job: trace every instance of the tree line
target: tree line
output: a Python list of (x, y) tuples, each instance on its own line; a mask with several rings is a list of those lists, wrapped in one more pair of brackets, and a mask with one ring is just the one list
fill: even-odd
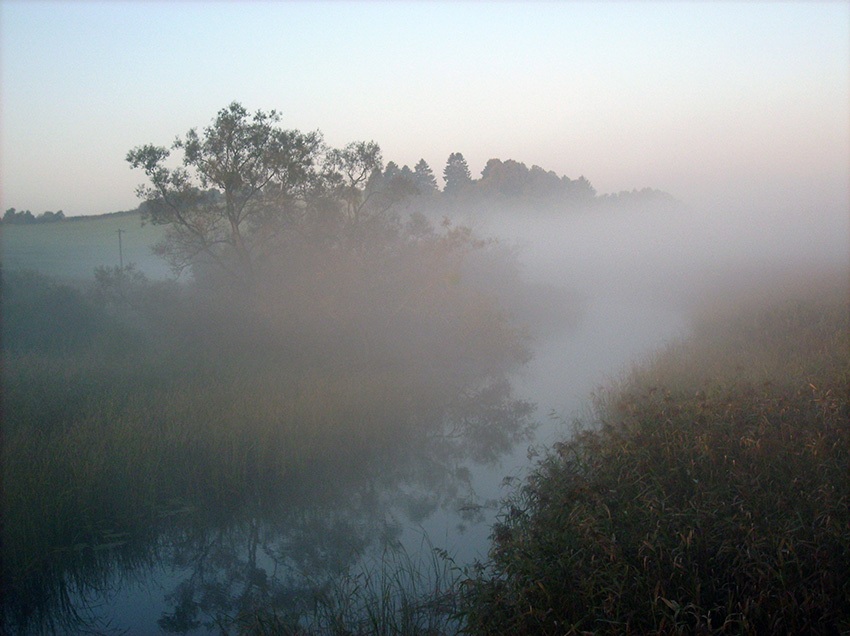
[[(670, 196), (650, 189), (601, 197), (583, 175), (576, 180), (512, 160), (490, 159), (478, 179), (473, 179), (462, 152), (451, 153), (443, 171), (444, 187), (441, 191), (431, 166), (422, 158), (413, 168), (390, 161), (384, 164), (380, 147), (375, 141), (354, 141), (341, 148), (329, 148), (319, 131), (304, 133), (283, 128), (277, 111), (251, 113), (236, 101), (218, 112), (213, 122), (200, 131), (194, 127), (168, 147), (148, 144), (131, 149), (126, 158), (132, 168), (143, 170), (148, 181), (137, 189), (143, 216), (149, 222), (169, 226), (165, 240), (155, 248), (177, 271), (215, 267), (235, 278), (246, 278), (273, 253), (288, 249), (296, 242), (358, 252), (380, 249), (388, 237), (405, 235), (409, 241), (429, 231), (425, 213), (448, 212), (460, 205), (498, 206), (501, 201), (513, 205), (565, 208)], [(407, 210), (407, 226), (402, 227), (398, 211)], [(182, 153), (182, 161), (176, 166), (171, 154)]]
[(52, 222), (60, 221), (65, 219), (64, 211), (60, 210), (56, 212), (50, 211), (45, 211), (39, 215), (35, 215), (29, 210), (24, 210), (18, 211), (16, 208), (12, 207), (6, 210), (2, 218), (2, 223), (7, 224), (30, 224)]

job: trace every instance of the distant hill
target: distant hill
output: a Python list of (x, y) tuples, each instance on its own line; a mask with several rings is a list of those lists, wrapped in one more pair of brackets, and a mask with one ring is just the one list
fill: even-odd
[[(69, 217), (59, 222), (24, 224), (4, 224), (0, 230), (2, 241), (2, 266), (4, 271), (19, 270), (31, 270), (73, 281), (93, 280), (95, 267), (104, 266), (118, 266), (122, 256), (124, 264), (134, 263), (140, 271), (153, 278), (164, 278), (171, 275), (168, 266), (152, 252), (152, 246), (160, 240), (165, 230), (162, 226), (142, 225), (141, 216), (138, 210), (91, 216)], [(119, 230), (121, 230), (121, 249), (119, 254)]]
[(90, 215), (83, 215), (79, 216), (65, 217), (65, 220), (70, 221), (76, 221), (88, 219), (100, 219), (118, 217), (126, 216), (141, 215), (141, 207), (130, 210), (120, 211)]

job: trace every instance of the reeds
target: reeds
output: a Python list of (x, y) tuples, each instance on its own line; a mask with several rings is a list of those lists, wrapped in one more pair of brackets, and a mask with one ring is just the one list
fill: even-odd
[(233, 620), (230, 633), (246, 636), (296, 635), (301, 636), (434, 636), (460, 633), (461, 625), (458, 619), (459, 582), (463, 574), (445, 551), (433, 548), (425, 541), (414, 557), (399, 545), (386, 545), (381, 552), (362, 562), (355, 570), (316, 586), (318, 593), (312, 595), (312, 607), (298, 614), (279, 612), (270, 607)]
[[(0, 607), (0, 629), (49, 633), (52, 622), (82, 611), (71, 603), (107, 590), (160, 557), (162, 538), (208, 521), (225, 527), (290, 511), (295, 518), (300, 507), (342, 509), (366, 500), (366, 491), (381, 491), (361, 513), (379, 515), (381, 506), (396, 504), (408, 485), (430, 489), (436, 502), (446, 503), (466, 494), (456, 466), (467, 459), (494, 458), (529, 431), (530, 406), (511, 397), (509, 387), (473, 371), (457, 386), (439, 368), (423, 372), (414, 353), (429, 346), (426, 340), (400, 353), (391, 342), (367, 352), (345, 347), (345, 337), (328, 343), (313, 333), (315, 348), (308, 350), (290, 332), (276, 333), (277, 323), (223, 300), (220, 304), (192, 289), (165, 288), (133, 279), (133, 288), (104, 300), (35, 276), (4, 277), (4, 319), (9, 317), (3, 343), (3, 598)], [(491, 351), (489, 343), (464, 354), (485, 359), (490, 370), (496, 360), (512, 361), (517, 344), (503, 339), (504, 351)], [(70, 313), (85, 317), (83, 330), (75, 334), (76, 323), (54, 325), (44, 311), (55, 308), (57, 292)], [(478, 424), (490, 412), (503, 414), (486, 435)]]
[(850, 632), (850, 334), (844, 285), (828, 295), (795, 299), (739, 313), (735, 318), (702, 326), (691, 339), (668, 348), (598, 395), (596, 418), (552, 450), (524, 485), (504, 505), (500, 521), (494, 528), (490, 558), (469, 581), (464, 612), (470, 634), (842, 634)]

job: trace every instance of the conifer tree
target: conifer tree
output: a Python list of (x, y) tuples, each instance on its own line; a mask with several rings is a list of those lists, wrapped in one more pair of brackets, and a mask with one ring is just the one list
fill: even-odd
[(472, 183), (471, 174), (466, 161), (461, 152), (451, 153), (448, 159), (443, 175), (445, 182), (444, 192), (448, 194), (456, 194)]

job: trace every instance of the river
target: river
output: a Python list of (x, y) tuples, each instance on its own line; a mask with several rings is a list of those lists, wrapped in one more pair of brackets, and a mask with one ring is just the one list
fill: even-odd
[[(260, 593), (279, 602), (294, 601), (310, 587), (298, 576), (311, 572), (313, 581), (363, 570), (359, 563), (376, 557), (386, 545), (398, 546), (413, 559), (426, 560), (435, 547), (461, 566), (486, 557), (491, 526), (498, 513), (498, 501), (520, 482), (540, 452), (569, 433), (574, 418), (589, 418), (592, 392), (608, 384), (666, 342), (687, 335), (693, 309), (737, 267), (735, 249), (718, 249), (709, 225), (685, 221), (667, 211), (647, 214), (616, 212), (540, 218), (505, 215), (470, 221), (480, 233), (499, 237), (515, 251), (524, 281), (551, 290), (551, 302), (542, 313), (532, 306), (533, 358), (510, 377), (512, 396), (535, 403), (536, 437), (517, 444), (497, 462), (483, 465), (439, 456), (441, 445), (428, 446), (412, 467), (410, 454), (388, 463), (385, 472), (375, 469), (378, 463), (365, 464), (363, 474), (344, 480), (326, 473), (328, 466), (316, 465), (316, 474), (299, 476), (310, 488), (295, 484), (291, 501), (279, 507), (259, 495), (226, 514), (176, 508), (162, 512), (166, 520), (132, 552), (120, 537), (114, 542), (121, 558), (92, 558), (83, 575), (100, 582), (80, 588), (68, 585), (57, 608), (83, 614), (67, 633), (79, 633), (80, 625), (93, 625), (104, 633), (150, 634), (159, 631), (196, 634), (218, 633), (210, 618), (216, 614), (232, 616)], [(484, 395), (465, 417), (478, 417), (492, 406)], [(61, 620), (55, 632), (64, 633)]]

